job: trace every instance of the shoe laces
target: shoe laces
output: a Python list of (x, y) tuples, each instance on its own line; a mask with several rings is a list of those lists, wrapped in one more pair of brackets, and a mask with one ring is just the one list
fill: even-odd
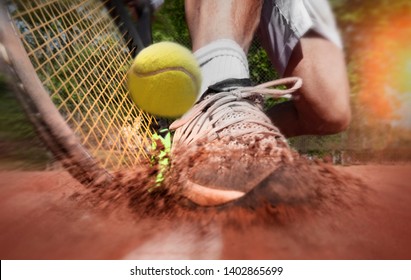
[[(262, 106), (265, 98), (269, 97), (274, 98), (287, 97), (289, 98), (295, 96), (296, 91), (302, 86), (302, 78), (290, 77), (267, 82), (256, 86), (230, 88), (229, 90), (211, 94), (206, 94), (196, 103), (194, 107), (183, 116), (171, 124), (170, 129), (176, 130), (173, 141), (176, 146), (193, 144), (201, 140), (211, 141), (227, 137), (237, 139), (251, 137), (259, 135), (265, 137), (274, 137), (277, 141), (282, 140), (288, 146), (284, 137), (262, 110)], [(280, 86), (290, 86), (285, 89), (272, 88)]]

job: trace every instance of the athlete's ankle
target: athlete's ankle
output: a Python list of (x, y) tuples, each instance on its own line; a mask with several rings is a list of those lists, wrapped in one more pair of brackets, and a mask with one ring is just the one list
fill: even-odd
[(200, 93), (202, 93), (211, 85), (229, 78), (239, 78), (237, 79), (249, 78), (249, 73), (247, 57), (243, 50), (235, 41), (228, 39), (221, 39), (214, 41), (199, 49), (194, 53), (201, 67), (203, 79)]

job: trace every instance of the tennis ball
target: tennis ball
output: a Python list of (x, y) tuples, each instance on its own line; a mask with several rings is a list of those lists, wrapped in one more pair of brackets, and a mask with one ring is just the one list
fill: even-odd
[(144, 49), (137, 55), (132, 64), (128, 76), (127, 84), (132, 99), (138, 107), (147, 112), (157, 116), (173, 118), (181, 116), (191, 108), (197, 99), (201, 84), (201, 75), (200, 68), (192, 52), (186, 48), (176, 43), (168, 42), (160, 42), (152, 45)]

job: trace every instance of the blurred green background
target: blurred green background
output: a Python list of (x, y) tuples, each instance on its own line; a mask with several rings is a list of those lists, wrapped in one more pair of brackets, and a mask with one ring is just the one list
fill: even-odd
[(27, 118), (15, 97), (6, 79), (8, 77), (3, 73), (6, 73), (5, 66), (0, 59), (0, 147), (0, 170), (20, 169), (29, 170), (42, 170), (47, 168), (51, 163), (51, 156), (47, 151), (37, 136), (31, 124)]

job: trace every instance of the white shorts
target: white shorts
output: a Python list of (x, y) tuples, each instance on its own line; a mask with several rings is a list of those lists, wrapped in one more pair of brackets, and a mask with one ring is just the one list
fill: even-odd
[(266, 50), (269, 57), (274, 66), (281, 76), (284, 74), (293, 50), (299, 41), (309, 30), (313, 30), (321, 36), (336, 44), (338, 47), (342, 48), (342, 43), (331, 8), (326, 0), (265, 0), (262, 8), (260, 24), (258, 34), (262, 45)]

